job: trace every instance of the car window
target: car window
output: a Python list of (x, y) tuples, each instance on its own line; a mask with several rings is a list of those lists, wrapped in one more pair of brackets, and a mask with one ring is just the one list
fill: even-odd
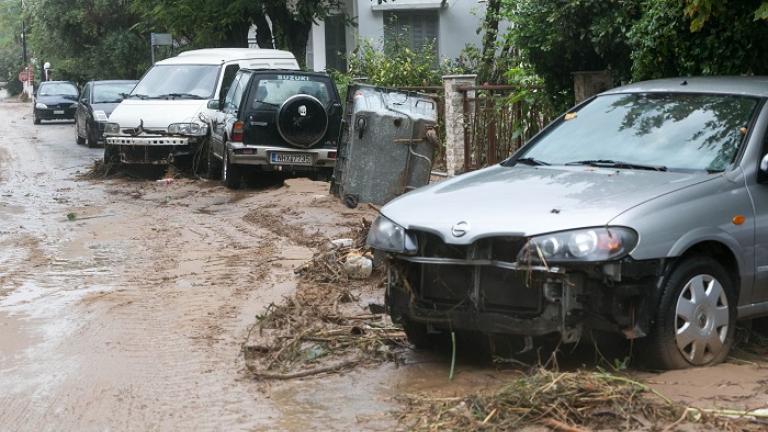
[(173, 97), (179, 99), (209, 99), (213, 96), (220, 66), (216, 65), (156, 65), (151, 68), (134, 89), (131, 95), (139, 97), (156, 98)]
[(51, 83), (49, 82), (41, 84), (38, 90), (37, 94), (40, 96), (47, 96), (56, 95), (71, 96), (78, 97), (78, 90), (73, 84), (69, 83)]
[(120, 103), (123, 99), (123, 94), (129, 94), (135, 85), (135, 83), (130, 82), (128, 83), (97, 83), (93, 85), (93, 104), (106, 103)]
[(237, 111), (242, 100), (243, 95), (246, 83), (247, 83), (249, 74), (244, 73), (238, 73), (234, 79), (224, 100), (223, 111), (231, 113)]
[(576, 112), (567, 113), (560, 122), (548, 130), (531, 146), (518, 156), (522, 158), (532, 158), (548, 164), (564, 164), (582, 161), (617, 161), (634, 164), (661, 166), (671, 170), (698, 170), (721, 171), (731, 164), (744, 140), (749, 125), (759, 101), (751, 96), (662, 93), (618, 94), (599, 96)]
[(327, 106), (331, 100), (331, 92), (329, 88), (329, 83), (325, 80), (306, 75), (288, 75), (276, 74), (276, 75), (260, 77), (258, 83), (256, 83), (251, 102), (251, 107), (257, 109), (267, 105), (280, 105), (287, 99), (292, 96), (299, 94), (304, 94), (312, 96), (320, 100), (322, 104)]
[(238, 64), (234, 64), (226, 66), (223, 76), (222, 80), (222, 84), (219, 98), (227, 94), (232, 85), (234, 79), (236, 75), (240, 68)]

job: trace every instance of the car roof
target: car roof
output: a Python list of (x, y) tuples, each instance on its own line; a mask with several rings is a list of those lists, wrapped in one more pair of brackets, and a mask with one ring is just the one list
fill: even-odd
[(689, 77), (669, 78), (639, 82), (615, 88), (602, 93), (602, 95), (611, 94), (664, 92), (669, 93), (695, 93), (726, 94), (763, 97), (768, 97), (768, 76), (714, 76), (712, 77)]
[(61, 83), (75, 85), (74, 82), (70, 81), (59, 80), (55, 81), (43, 81), (38, 85), (51, 84), (63, 84)]
[(296, 60), (292, 52), (273, 49), (247, 48), (213, 48), (211, 49), (204, 49), (192, 50), (183, 52), (176, 56), (157, 62), (157, 64), (220, 64), (224, 62), (236, 60), (259, 59), (265, 59)]
[(248, 67), (240, 69), (244, 71), (257, 72), (280, 73), (293, 74), (322, 77), (324, 78), (328, 78), (331, 76), (324, 72), (306, 71), (290, 69), (273, 69), (255, 68), (251, 68)]

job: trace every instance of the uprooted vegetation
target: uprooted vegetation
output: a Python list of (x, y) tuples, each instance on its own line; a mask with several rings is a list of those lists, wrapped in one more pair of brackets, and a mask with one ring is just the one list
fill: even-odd
[[(257, 320), (244, 347), (246, 366), (253, 376), (260, 379), (288, 379), (346, 370), (359, 364), (368, 364), (386, 361), (397, 361), (406, 339), (402, 329), (395, 327), (377, 304), (362, 306), (365, 288), (371, 284), (380, 285), (382, 279), (377, 271), (365, 281), (351, 279), (343, 264), (351, 257), (361, 257), (369, 254), (363, 244), (369, 223), (364, 221), (353, 233), (351, 241), (340, 244), (331, 244), (321, 247), (311, 260), (296, 270), (300, 277), (297, 293), (278, 305), (272, 305)], [(380, 300), (377, 295), (371, 300)]]
[(742, 413), (731, 411), (704, 410), (689, 407), (673, 402), (644, 384), (627, 377), (602, 371), (560, 372), (539, 368), (514, 380), (495, 391), (453, 398), (435, 398), (425, 395), (407, 395), (400, 398), (404, 405), (398, 419), (407, 430), (425, 431), (450, 430), (460, 431), (499, 430), (518, 430), (528, 426), (543, 425), (555, 430), (569, 431), (604, 430), (673, 430), (685, 424), (695, 424), (695, 430), (721, 430), (752, 431), (763, 430), (766, 426), (761, 419), (765, 417), (759, 413)]

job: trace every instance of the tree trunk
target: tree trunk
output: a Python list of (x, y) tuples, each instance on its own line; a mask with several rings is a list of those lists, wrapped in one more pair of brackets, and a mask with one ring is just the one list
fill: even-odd
[(277, 5), (273, 5), (266, 7), (266, 11), (273, 25), (272, 31), (274, 38), (276, 48), (287, 50), (293, 53), (301, 69), (306, 69), (306, 61), (307, 45), (309, 38), (309, 34), (312, 26), (312, 22), (303, 22), (295, 19), (294, 15), (288, 10), (286, 3)]
[(498, 34), (500, 8), (502, 0), (487, 0), (486, 14), (484, 19), (483, 28), (484, 33), (482, 47), (482, 58), (478, 74), (479, 82), (485, 83), (493, 79), (495, 74), (496, 43)]
[(260, 48), (274, 48), (273, 35), (272, 31), (264, 13), (260, 13), (253, 17), (254, 24), (256, 25), (256, 37), (257, 43)]

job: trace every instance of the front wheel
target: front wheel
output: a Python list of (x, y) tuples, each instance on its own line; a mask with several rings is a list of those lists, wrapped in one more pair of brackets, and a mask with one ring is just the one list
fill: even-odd
[(40, 119), (36, 113), (33, 113), (33, 122), (36, 126), (37, 125), (41, 124), (41, 120)]
[(711, 365), (724, 361), (734, 341), (736, 310), (736, 291), (731, 277), (723, 267), (712, 258), (699, 256), (684, 259), (671, 273), (664, 284), (658, 315), (644, 344), (643, 352), (649, 365), (661, 369), (678, 369)]
[(95, 136), (93, 131), (91, 127), (86, 122), (86, 136), (85, 140), (86, 140), (87, 147), (92, 148), (97, 147), (98, 145), (98, 140)]
[(230, 162), (229, 152), (226, 148), (226, 142), (225, 147), (223, 152), (222, 173), (222, 181), (225, 185), (227, 187), (231, 189), (238, 189), (240, 185), (241, 174), (238, 166)]
[(79, 129), (77, 123), (75, 125), (76, 138), (76, 142), (79, 146), (80, 145), (84, 144), (86, 140), (84, 138), (80, 136)]

